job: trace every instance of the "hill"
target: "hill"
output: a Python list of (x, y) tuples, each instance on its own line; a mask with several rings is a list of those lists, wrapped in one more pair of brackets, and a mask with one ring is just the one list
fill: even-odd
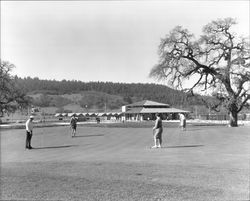
[(127, 83), (99, 82), (85, 82), (73, 80), (64, 80), (60, 81), (52, 80), (41, 80), (38, 78), (20, 78), (16, 76), (15, 79), (19, 86), (31, 97), (33, 106), (46, 107), (55, 107), (59, 110), (65, 110), (66, 106), (73, 105), (78, 105), (83, 110), (85, 109), (103, 111), (107, 109), (108, 110), (120, 109), (121, 105), (129, 104), (136, 101), (146, 100), (145, 99), (169, 104), (174, 107), (185, 108), (189, 109), (192, 107), (203, 104), (202, 102), (194, 98), (188, 98), (187, 94), (177, 90), (172, 89), (166, 86), (157, 84)]

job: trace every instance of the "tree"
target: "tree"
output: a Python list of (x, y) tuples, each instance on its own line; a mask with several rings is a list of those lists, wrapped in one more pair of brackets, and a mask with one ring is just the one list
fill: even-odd
[[(208, 106), (212, 109), (217, 110), (222, 106), (226, 107), (230, 117), (229, 125), (235, 127), (237, 124), (238, 114), (247, 103), (250, 98), (250, 51), (249, 38), (238, 37), (232, 30), (232, 26), (236, 24), (235, 20), (231, 18), (226, 18), (224, 19), (219, 19), (208, 24), (203, 29), (203, 33), (197, 41), (192, 33), (191, 35), (188, 30), (178, 26), (171, 31), (166, 37), (162, 39), (159, 48), (159, 62), (151, 69), (150, 76), (160, 80), (164, 79), (169, 81), (170, 85), (177, 88), (185, 90), (193, 95), (196, 90), (202, 90), (207, 92), (214, 96), (217, 101)], [(193, 79), (195, 81), (191, 87), (185, 88), (182, 83), (189, 79)]]
[(51, 97), (46, 94), (42, 94), (38, 97), (40, 98), (35, 99), (33, 102), (34, 105), (42, 107), (46, 107), (50, 106), (51, 101), (52, 101)]
[(26, 107), (29, 103), (29, 98), (22, 91), (16, 83), (14, 77), (10, 75), (11, 70), (15, 67), (14, 65), (9, 63), (10, 62), (2, 61), (1, 59), (0, 78), (0, 113), (1, 117), (5, 112), (12, 112), (16, 110), (17, 108), (21, 108)]
[(131, 104), (133, 102), (130, 96), (129, 95), (125, 95), (123, 98), (123, 99), (126, 103)]

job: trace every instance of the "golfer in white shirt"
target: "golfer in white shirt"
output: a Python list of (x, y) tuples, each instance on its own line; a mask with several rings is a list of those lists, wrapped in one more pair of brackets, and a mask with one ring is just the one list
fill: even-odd
[(30, 117), (26, 122), (26, 144), (25, 148), (28, 149), (32, 149), (31, 142), (31, 140), (33, 132), (33, 122), (32, 122), (34, 118), (34, 116), (30, 116)]

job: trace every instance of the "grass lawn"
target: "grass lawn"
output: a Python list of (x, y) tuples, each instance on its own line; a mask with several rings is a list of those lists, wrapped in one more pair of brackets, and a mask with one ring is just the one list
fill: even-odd
[(165, 126), (163, 134), (163, 149), (150, 149), (153, 143), (151, 125), (146, 126), (96, 126), (82, 125), (77, 128), (77, 137), (70, 138), (70, 132), (68, 126), (35, 128), (32, 140), (33, 150), (24, 150), (25, 133), (24, 129), (11, 129), (1, 130), (1, 200), (28, 200), (32, 201), (55, 200), (67, 201), (72, 200), (95, 201), (99, 200), (110, 201), (125, 201), (130, 200), (143, 201), (249, 201), (250, 157), (250, 127), (229, 128), (224, 126), (189, 126), (186, 132), (182, 132), (175, 126)]

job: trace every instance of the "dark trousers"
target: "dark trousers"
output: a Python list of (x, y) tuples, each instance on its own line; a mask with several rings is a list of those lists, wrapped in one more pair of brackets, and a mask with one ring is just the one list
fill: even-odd
[(32, 135), (32, 131), (28, 132), (30, 131), (26, 131), (26, 148), (31, 148), (31, 141)]

